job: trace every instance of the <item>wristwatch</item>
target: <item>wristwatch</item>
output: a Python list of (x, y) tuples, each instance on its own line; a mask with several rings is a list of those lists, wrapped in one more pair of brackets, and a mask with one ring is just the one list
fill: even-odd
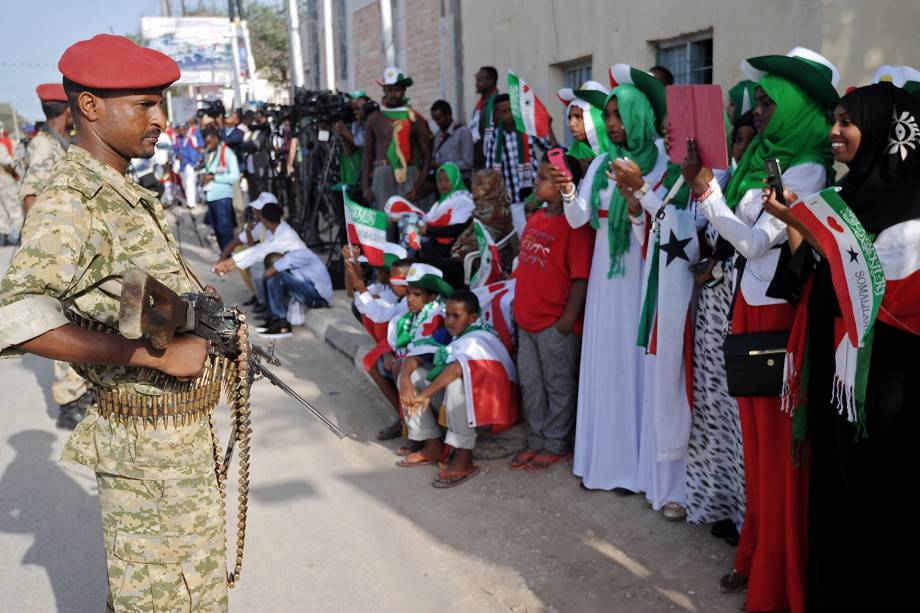
[(722, 262), (716, 262), (711, 272), (712, 277), (716, 280), (722, 280), (724, 277), (724, 270)]
[(633, 192), (636, 199), (640, 199), (645, 196), (650, 189), (649, 183), (646, 180), (641, 187)]

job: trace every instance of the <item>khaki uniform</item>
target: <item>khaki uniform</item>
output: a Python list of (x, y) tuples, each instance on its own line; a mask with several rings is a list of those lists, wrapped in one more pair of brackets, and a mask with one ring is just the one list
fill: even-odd
[[(109, 419), (95, 403), (65, 445), (63, 460), (85, 465), (97, 473), (109, 578), (110, 604), (117, 611), (225, 611), (227, 607), (224, 532), (208, 420), (200, 416), (153, 429), (139, 419)], [(0, 356), (17, 355), (16, 345), (81, 317), (114, 332), (118, 327), (119, 298), (112, 293), (112, 280), (118, 281), (128, 269), (141, 268), (178, 293), (198, 290), (198, 283), (182, 258), (156, 197), (75, 145), (55, 169), (47, 187), (35, 201), (23, 227), (22, 244), (0, 286)], [(78, 372), (95, 386), (99, 398), (138, 393), (135, 384), (156, 372), (131, 366), (76, 365)]]
[[(51, 177), (53, 169), (66, 154), (66, 149), (69, 145), (61, 136), (48, 129), (43, 129), (29, 143), (27, 151), (27, 169), (19, 190), (19, 203), (21, 212), (22, 202), (26, 197), (39, 195), (47, 185)], [(52, 397), (57, 404), (63, 406), (80, 398), (89, 387), (86, 381), (66, 362), (55, 361), (52, 388)]]
[(0, 143), (0, 240), (4, 236), (11, 234), (18, 235), (23, 221), (23, 215), (21, 203), (18, 199), (18, 181), (13, 175), (16, 170), (16, 162), (4, 146)]

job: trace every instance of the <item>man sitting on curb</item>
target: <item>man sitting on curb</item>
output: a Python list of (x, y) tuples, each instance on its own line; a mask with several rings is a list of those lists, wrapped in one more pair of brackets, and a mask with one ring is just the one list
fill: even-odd
[(291, 325), (287, 318), (289, 300), (297, 300), (307, 309), (326, 308), (332, 304), (333, 292), (331, 278), (325, 265), (320, 258), (307, 247), (290, 251), (284, 254), (272, 253), (265, 257), (265, 286), (269, 309), (270, 319), (266, 329), (259, 335), (268, 338), (286, 338), (292, 335)]
[[(264, 274), (260, 274), (265, 257), (272, 253), (284, 254), (299, 249), (307, 249), (306, 245), (294, 229), (282, 220), (283, 212), (281, 206), (276, 203), (269, 203), (264, 205), (261, 211), (261, 223), (266, 230), (265, 239), (259, 243), (218, 262), (214, 268), (214, 272), (222, 275), (235, 269), (249, 269), (252, 276), (253, 283), (257, 288), (261, 287), (263, 298), (265, 295), (264, 280)], [(265, 328), (269, 327), (272, 322), (272, 316), (270, 311), (266, 317)], [(268, 303), (266, 298), (263, 304)]]
[[(432, 484), (435, 488), (451, 488), (479, 474), (479, 468), (473, 464), (473, 451), (476, 441), (476, 427), (490, 425), (497, 431), (511, 426), (517, 421), (519, 410), (517, 375), (513, 361), (495, 331), (479, 318), (480, 306), (476, 295), (465, 289), (451, 295), (445, 306), (445, 326), (453, 339), (449, 346), (438, 349), (432, 370), (423, 377), (419, 368), (412, 374), (417, 393), (404, 401), (407, 408), (406, 422), (412, 439), (425, 439), (424, 449), (405, 458), (400, 466), (415, 466), (429, 464), (445, 456), (445, 445), (454, 449), (451, 459), (439, 472)], [(436, 415), (443, 403), (448, 432), (442, 444)]]
[[(262, 223), (261, 212), (265, 205), (271, 203), (277, 204), (277, 198), (270, 192), (265, 191), (260, 194), (258, 198), (249, 204), (253, 212), (252, 220), (246, 225), (237, 237), (226, 246), (219, 257), (219, 261), (227, 260), (239, 247), (248, 248), (266, 240), (268, 231)], [(245, 306), (255, 307), (257, 313), (267, 310), (263, 284), (256, 285), (253, 283), (251, 273), (261, 279), (265, 270), (260, 262), (252, 265), (252, 271), (245, 269), (240, 269), (240, 273), (253, 295), (250, 299), (242, 303)]]

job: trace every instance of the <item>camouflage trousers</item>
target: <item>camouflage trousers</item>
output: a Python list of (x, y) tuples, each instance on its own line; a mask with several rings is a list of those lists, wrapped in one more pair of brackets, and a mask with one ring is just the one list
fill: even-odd
[(58, 361), (54, 361), (54, 379), (52, 385), (52, 396), (56, 404), (62, 406), (72, 402), (80, 398), (90, 387), (87, 381), (80, 376), (67, 362)]
[(97, 473), (107, 564), (109, 588), (107, 610), (119, 613), (180, 612), (189, 613), (219, 613), (228, 611), (224, 521), (220, 511), (220, 500), (214, 472), (199, 476), (169, 481), (138, 479)]
[(15, 232), (17, 234), (21, 230), (23, 223), (23, 214), (22, 205), (18, 198), (18, 184), (2, 169), (0, 169), (0, 234), (5, 235)]

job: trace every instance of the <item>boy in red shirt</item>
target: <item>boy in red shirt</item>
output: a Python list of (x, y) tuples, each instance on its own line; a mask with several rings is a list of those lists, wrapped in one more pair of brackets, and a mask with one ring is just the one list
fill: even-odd
[[(524, 415), (529, 431), (528, 448), (516, 455), (511, 464), (513, 470), (526, 469), (530, 472), (544, 471), (570, 453), (577, 401), (578, 371), (583, 313), (594, 243), (594, 233), (587, 224), (579, 229), (571, 229), (564, 215), (562, 195), (554, 185), (549, 161), (545, 157), (539, 167), (533, 194), (547, 206), (531, 216), (522, 234), (517, 267), (514, 274), (516, 279), (514, 316), (519, 332), (517, 362)], [(566, 157), (567, 164), (576, 185), (581, 177), (581, 168), (575, 159)]]

